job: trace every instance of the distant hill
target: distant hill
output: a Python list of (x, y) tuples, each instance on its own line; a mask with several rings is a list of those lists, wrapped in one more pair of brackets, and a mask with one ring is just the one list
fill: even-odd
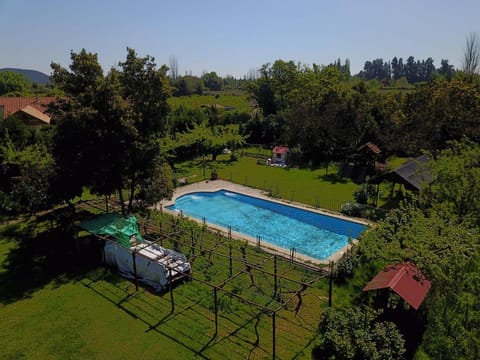
[(49, 76), (44, 73), (39, 71), (26, 69), (12, 68), (1, 68), (0, 72), (7, 71), (18, 73), (24, 76), (32, 82), (32, 83), (43, 84), (43, 85), (49, 82), (50, 82), (50, 80)]

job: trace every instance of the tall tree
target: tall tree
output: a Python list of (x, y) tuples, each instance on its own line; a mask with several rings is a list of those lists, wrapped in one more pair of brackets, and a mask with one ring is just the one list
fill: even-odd
[(448, 80), (450, 80), (452, 79), (455, 72), (453, 65), (451, 65), (448, 63), (448, 59), (442, 59), (440, 68), (437, 69), (438, 74), (442, 75), (443, 76)]
[(478, 35), (475, 33), (471, 33), (466, 40), (466, 46), (464, 52), (463, 62), (462, 65), (462, 69), (466, 76), (469, 81), (473, 80), (475, 74), (478, 72), (480, 64), (480, 41)]
[(176, 56), (172, 55), (169, 59), (169, 70), (170, 78), (174, 80), (176, 80), (178, 77), (179, 73), (178, 64), (178, 60)]
[(80, 193), (84, 186), (91, 187), (94, 192), (108, 195), (114, 191), (118, 192), (123, 207), (125, 203), (123, 199), (123, 189), (129, 189), (128, 205), (123, 211), (134, 211), (134, 205), (143, 207), (151, 205), (170, 193), (172, 188), (153, 187), (167, 184), (155, 180), (163, 166), (160, 156), (159, 139), (167, 132), (167, 115), (169, 110), (166, 100), (170, 93), (165, 66), (157, 70), (153, 58), (147, 56), (143, 58), (137, 56), (133, 49), (127, 49), (127, 57), (125, 62), (121, 62), (119, 71), (112, 69), (105, 78), (95, 55), (82, 50), (79, 54), (71, 52), (72, 63), (69, 71), (53, 63), (53, 81), (68, 95), (69, 100), (56, 107), (58, 123), (56, 131), (54, 152), (59, 170), (58, 187), (61, 198), (67, 201)]
[(404, 109), (405, 117), (400, 127), (400, 133), (404, 141), (404, 150), (410, 154), (417, 154), (422, 149), (431, 150), (444, 148), (448, 140), (461, 140), (464, 135), (476, 142), (480, 142), (480, 133), (478, 124), (480, 123), (480, 92), (474, 84), (455, 79), (451, 81), (436, 81), (428, 85), (417, 88), (414, 92), (407, 94)]

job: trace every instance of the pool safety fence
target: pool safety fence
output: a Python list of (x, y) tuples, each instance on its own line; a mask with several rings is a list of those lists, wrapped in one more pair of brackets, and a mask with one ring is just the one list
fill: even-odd
[(308, 198), (302, 198), (297, 195), (303, 193), (299, 189), (269, 181), (263, 178), (255, 178), (251, 176), (234, 176), (232, 172), (227, 172), (220, 170), (219, 173), (219, 178), (236, 183), (256, 188), (264, 191), (272, 197), (282, 199), (293, 202), (298, 201), (307, 205), (318, 209), (322, 208), (338, 212), (340, 212), (344, 203), (342, 200), (326, 199), (322, 195), (321, 193), (311, 193)]
[[(244, 245), (240, 246), (240, 256), (233, 253), (231, 228), (225, 233), (218, 230), (213, 231), (213, 244), (204, 244), (205, 231), (212, 233), (206, 225), (194, 230), (188, 226), (182, 226), (182, 221), (191, 222), (181, 214), (177, 217), (165, 215), (159, 220), (139, 218), (139, 228), (144, 230), (144, 238), (154, 244), (162, 244), (167, 242), (182, 250), (186, 254), (190, 254), (193, 272), (184, 274), (185, 278), (203, 284), (211, 289), (214, 318), (214, 338), (219, 336), (219, 293), (246, 305), (256, 310), (258, 320), (255, 326), (257, 342), (261, 341), (257, 329), (259, 319), (263, 315), (271, 319), (271, 358), (276, 359), (277, 335), (277, 322), (281, 313), (288, 310), (294, 300), (299, 299), (293, 311), (298, 312), (302, 306), (302, 298), (308, 290), (312, 291), (317, 288), (314, 284), (328, 277), (330, 271), (308, 264), (304, 264), (294, 260), (295, 249), (292, 249), (290, 259), (274, 254), (248, 251)], [(199, 262), (201, 258), (208, 257), (208, 265), (203, 271), (208, 271), (213, 264), (212, 258), (223, 261), (227, 258), (230, 265), (228, 276), (219, 282), (210, 280), (210, 276), (202, 276), (196, 273), (203, 269), (194, 267)], [(77, 206), (85, 210), (98, 212), (103, 204), (103, 198), (101, 203), (94, 200), (87, 202), (80, 202)], [(175, 300), (173, 283), (169, 280), (168, 289), (171, 305), (170, 314), (175, 313)], [(245, 275), (251, 282), (250, 287), (246, 286), (238, 287), (230, 282), (241, 281)], [(264, 302), (254, 301), (259, 294), (271, 300)], [(110, 211), (120, 206), (109, 202), (108, 207)], [(267, 287), (258, 292), (260, 284)], [(135, 288), (138, 292), (138, 284), (135, 280)], [(173, 269), (169, 269), (171, 280)], [(253, 289), (255, 295), (247, 293)], [(292, 276), (291, 271), (299, 274)], [(226, 245), (228, 253), (223, 251)], [(228, 321), (224, 317), (222, 321)], [(259, 244), (262, 239), (258, 238)]]

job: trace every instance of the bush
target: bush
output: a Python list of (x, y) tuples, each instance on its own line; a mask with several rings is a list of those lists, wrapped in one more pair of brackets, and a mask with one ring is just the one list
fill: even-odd
[(375, 319), (377, 314), (372, 310), (367, 308), (363, 309), (354, 308), (350, 309), (336, 310), (330, 308), (323, 313), (321, 321), (319, 325), (319, 331), (322, 342), (312, 350), (312, 359), (375, 359), (396, 360), (405, 358), (405, 340), (395, 324), (391, 322), (379, 322)]
[(353, 202), (347, 202), (341, 205), (341, 213), (345, 214), (345, 215), (358, 217), (361, 216), (362, 210), (362, 208), (357, 204)]
[(354, 193), (353, 195), (356, 202), (362, 204), (367, 204), (368, 200), (368, 195), (363, 186), (360, 186)]
[(351, 251), (347, 251), (337, 262), (334, 275), (337, 282), (344, 282), (348, 278), (352, 278), (354, 273), (354, 269), (356, 264), (356, 260), (354, 255)]

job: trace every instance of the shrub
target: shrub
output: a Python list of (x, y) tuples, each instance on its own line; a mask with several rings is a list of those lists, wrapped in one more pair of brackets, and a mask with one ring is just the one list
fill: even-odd
[(347, 251), (337, 262), (334, 275), (337, 282), (344, 282), (348, 278), (353, 277), (355, 265), (356, 265), (356, 260), (354, 255), (351, 251)]
[(357, 217), (361, 215), (362, 209), (359, 205), (353, 202), (347, 202), (341, 205), (341, 213), (342, 213), (349, 216), (355, 216)]

